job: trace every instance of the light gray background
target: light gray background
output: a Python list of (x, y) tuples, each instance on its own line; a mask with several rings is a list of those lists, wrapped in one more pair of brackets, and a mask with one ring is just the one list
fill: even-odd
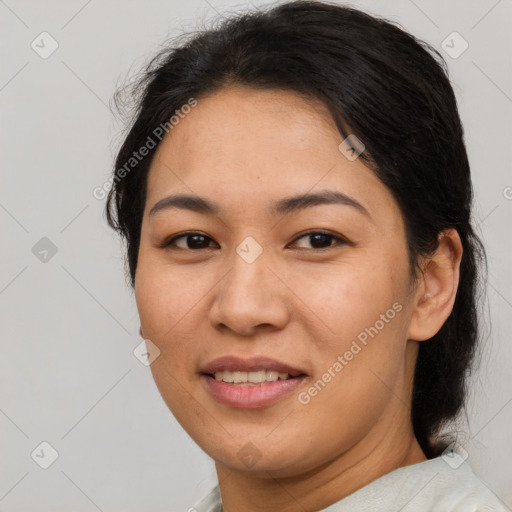
[[(102, 218), (104, 203), (94, 198), (91, 190), (107, 181), (122, 127), (107, 108), (118, 81), (152, 57), (166, 37), (192, 28), (220, 13), (251, 7), (249, 3), (197, 0), (180, 1), (70, 1), (0, 0), (1, 66), (0, 84), (2, 185), (0, 191), (0, 219), (2, 231), (2, 263), (0, 269), (0, 308), (2, 319), (2, 352), (0, 371), (0, 511), (186, 511), (216, 483), (214, 466), (176, 422), (161, 399), (149, 370), (132, 353), (140, 342), (137, 309), (124, 277), (120, 244)], [(511, 250), (510, 222), (512, 218), (511, 131), (512, 93), (511, 38), (512, 2), (508, 0), (396, 0), (383, 2), (366, 0), (351, 4), (399, 22), (406, 30), (438, 47), (455, 30), (470, 44), (467, 50), (455, 60), (446, 54), (465, 129), (476, 194), (476, 218), (488, 251), (490, 266), (484, 360), (474, 380), (468, 411), (469, 426), (460, 423), (460, 441), (469, 453), (469, 462), (480, 477), (512, 510), (512, 388), (510, 380), (512, 311)], [(60, 46), (48, 59), (42, 59), (30, 46), (42, 31), (48, 31)], [(51, 444), (60, 455), (45, 471), (30, 456), (43, 440)], [(50, 238), (58, 252), (44, 264), (31, 250), (42, 237)], [(50, 453), (42, 449), (40, 461)]]

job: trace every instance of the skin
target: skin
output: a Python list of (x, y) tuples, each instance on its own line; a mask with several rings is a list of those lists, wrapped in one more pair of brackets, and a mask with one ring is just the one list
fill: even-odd
[[(413, 433), (410, 415), (412, 381), (419, 343), (435, 334), (451, 312), (457, 287), (462, 249), (456, 230), (441, 233), (438, 252), (420, 262), (423, 271), (415, 281), (409, 271), (403, 216), (392, 194), (358, 158), (350, 162), (338, 148), (343, 139), (323, 103), (286, 91), (230, 87), (202, 99), (161, 142), (150, 168), (134, 290), (141, 321), (141, 334), (159, 347), (161, 354), (151, 365), (154, 379), (168, 407), (196, 443), (215, 460), (225, 512), (320, 510), (394, 469), (427, 460)], [(309, 374), (301, 387), (271, 406), (252, 409), (233, 408), (215, 401), (201, 380), (199, 371), (207, 362), (224, 355), (273, 357)], [(372, 325), (396, 302), (403, 307), (308, 404), (299, 403), (298, 394), (310, 388), (350, 347), (357, 335)], [(271, 215), (268, 205), (284, 197), (323, 190), (339, 191), (355, 199), (368, 211), (368, 216), (351, 206), (337, 204), (319, 205), (284, 215)], [(172, 207), (149, 216), (150, 209), (165, 196), (184, 193), (198, 195), (218, 203), (221, 210), (216, 216)], [(252, 264), (237, 255), (236, 247), (250, 235), (264, 250)], [(197, 231), (206, 236), (205, 248), (193, 249), (194, 238), (184, 236), (167, 248), (159, 247), (167, 240), (186, 231)], [(260, 459), (250, 467), (237, 455), (250, 440)], [(328, 237), (318, 244), (303, 232), (320, 229), (349, 241), (345, 244)]]

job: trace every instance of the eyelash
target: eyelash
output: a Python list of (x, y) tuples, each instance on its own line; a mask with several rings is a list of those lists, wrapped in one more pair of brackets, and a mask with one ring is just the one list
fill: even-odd
[[(343, 245), (352, 245), (349, 241), (328, 231), (318, 230), (312, 230), (298, 236), (292, 243), (296, 242), (302, 238), (314, 235), (324, 235), (336, 241), (336, 244), (321, 248), (311, 248), (306, 249), (302, 248), (302, 250), (309, 250), (319, 252), (335, 248), (335, 247)], [(198, 235), (207, 239), (214, 240), (202, 233), (190, 231), (191, 232), (185, 232), (164, 241), (159, 247), (163, 249), (197, 251), (208, 249), (212, 249), (209, 247), (205, 248), (193, 249), (187, 248), (187, 249), (172, 247), (177, 240), (189, 236)]]

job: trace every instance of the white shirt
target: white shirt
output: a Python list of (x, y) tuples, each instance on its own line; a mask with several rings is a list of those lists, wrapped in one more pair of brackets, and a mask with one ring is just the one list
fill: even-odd
[[(486, 512), (510, 512), (483, 481), (476, 476), (469, 465), (458, 454), (454, 453), (393, 470), (319, 512)], [(190, 512), (223, 512), (219, 486), (216, 486), (204, 499), (193, 508)]]

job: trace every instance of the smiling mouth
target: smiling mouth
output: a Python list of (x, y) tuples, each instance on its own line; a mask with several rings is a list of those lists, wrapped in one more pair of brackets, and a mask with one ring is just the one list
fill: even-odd
[(293, 392), (303, 385), (308, 376), (300, 366), (295, 366), (267, 356), (255, 356), (248, 358), (235, 355), (225, 355), (207, 363), (200, 369), (201, 380), (206, 390), (215, 401), (229, 407), (238, 408), (254, 409), (272, 406), (288, 397), (293, 396)]
[[(212, 373), (201, 373), (205, 388), (216, 401), (226, 406), (235, 408), (256, 409), (271, 406), (288, 397), (293, 396), (293, 392), (303, 385), (308, 376), (302, 372), (294, 376), (274, 370), (238, 371), (219, 370)], [(249, 382), (254, 379), (260, 382)]]
[(219, 381), (232, 385), (247, 386), (264, 385), (283, 380), (288, 380), (305, 376), (304, 374), (293, 376), (287, 373), (281, 372), (274, 370), (260, 369), (262, 370), (250, 371), (230, 371), (226, 370), (205, 374)]

